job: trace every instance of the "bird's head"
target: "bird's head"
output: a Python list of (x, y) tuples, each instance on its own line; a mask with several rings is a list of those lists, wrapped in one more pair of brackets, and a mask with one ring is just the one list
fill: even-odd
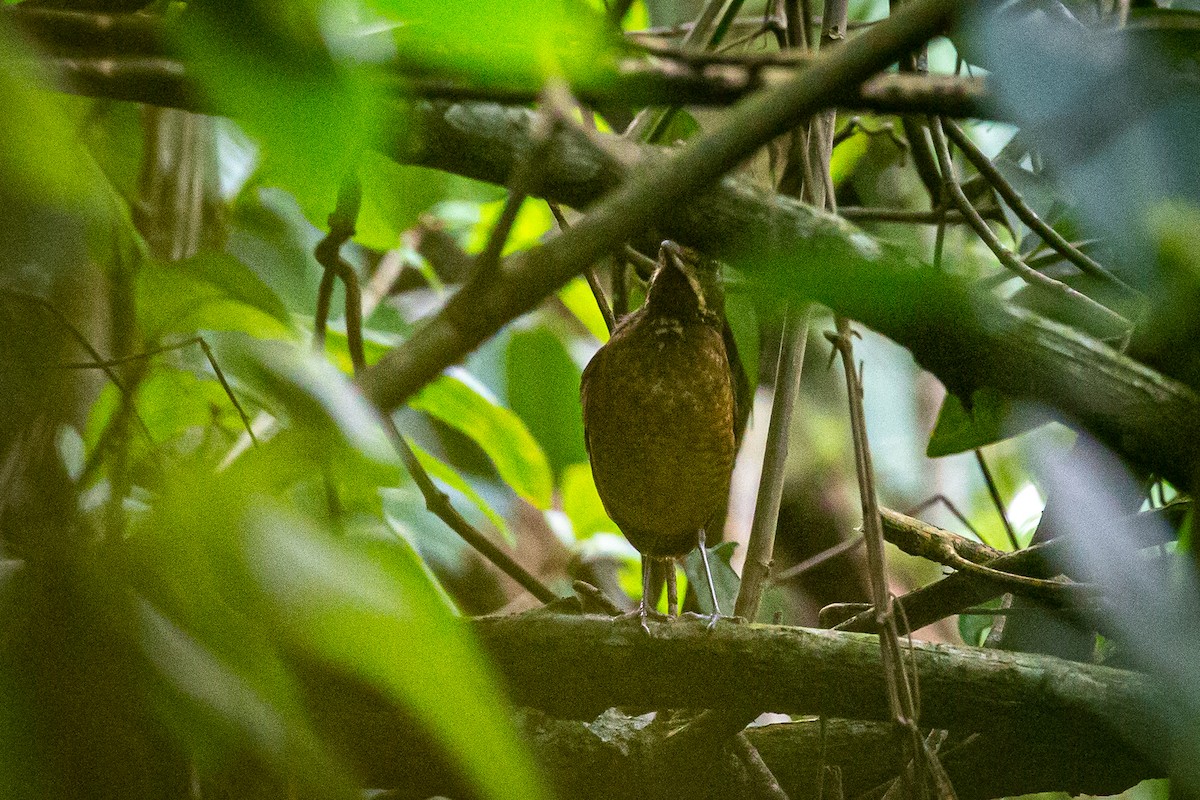
[(719, 324), (723, 313), (723, 294), (716, 262), (704, 258), (694, 251), (665, 240), (661, 246), (657, 265), (648, 290), (647, 304), (651, 313), (682, 319), (692, 319)]

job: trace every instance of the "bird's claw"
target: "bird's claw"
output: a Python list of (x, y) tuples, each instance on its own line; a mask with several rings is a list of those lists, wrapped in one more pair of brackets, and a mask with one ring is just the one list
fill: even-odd
[(636, 620), (648, 636), (650, 632), (648, 621), (651, 617), (657, 621), (669, 621), (670, 618), (658, 612), (639, 606), (639, 608), (621, 615), (614, 617), (614, 621), (621, 621)]
[(683, 613), (680, 617), (698, 620), (706, 622), (706, 628), (711, 631), (715, 629), (718, 620), (724, 620), (735, 623), (744, 623), (745, 619), (741, 617), (730, 615), (725, 615), (718, 613), (700, 613), (688, 611)]

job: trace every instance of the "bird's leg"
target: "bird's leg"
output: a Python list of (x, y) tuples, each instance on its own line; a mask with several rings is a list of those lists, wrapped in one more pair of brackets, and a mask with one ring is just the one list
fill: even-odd
[(666, 618), (655, 610), (656, 598), (652, 596), (655, 586), (661, 593), (661, 584), (657, 584), (654, 579), (653, 570), (656, 560), (643, 554), (641, 558), (642, 572), (642, 596), (637, 608), (614, 619), (619, 620), (625, 620), (636, 619), (642, 628), (649, 634), (648, 619), (652, 617), (661, 620)]
[(666, 582), (668, 605), (667, 614), (669, 618), (679, 616), (679, 609), (676, 566), (674, 559), (664, 559), (663, 563), (666, 569)]
[(650, 601), (649, 599), (650, 587), (653, 582), (652, 578), (653, 560), (643, 554), (641, 558), (643, 591), (638, 610), (641, 626), (646, 633), (649, 634), (649, 629), (647, 621), (649, 610)]
[(714, 628), (720, 615), (720, 611), (714, 583), (707, 555), (705, 536), (705, 530), (702, 528), (699, 533), (699, 548), (705, 575), (707, 581), (713, 608), (713, 613), (710, 618), (707, 626), (710, 630)]

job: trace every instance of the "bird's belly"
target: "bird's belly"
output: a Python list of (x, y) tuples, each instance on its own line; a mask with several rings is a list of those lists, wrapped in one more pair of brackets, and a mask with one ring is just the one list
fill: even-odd
[[(598, 489), (608, 513), (639, 552), (653, 556), (681, 556), (697, 545), (698, 533), (718, 515), (726, 504), (734, 454), (731, 389), (722, 344), (709, 348), (699, 348), (658, 361), (653, 372), (632, 369), (630, 364), (619, 365), (609, 376), (618, 384), (606, 387), (619, 402), (592, 410), (588, 422), (593, 471)], [(709, 361), (718, 356), (722, 362), (716, 370)]]

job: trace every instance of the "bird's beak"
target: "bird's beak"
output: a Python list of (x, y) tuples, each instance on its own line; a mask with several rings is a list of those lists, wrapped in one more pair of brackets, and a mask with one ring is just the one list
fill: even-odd
[(665, 263), (674, 267), (686, 275), (689, 273), (682, 253), (677, 245), (669, 241), (664, 241), (661, 245), (660, 252), (663, 254)]

